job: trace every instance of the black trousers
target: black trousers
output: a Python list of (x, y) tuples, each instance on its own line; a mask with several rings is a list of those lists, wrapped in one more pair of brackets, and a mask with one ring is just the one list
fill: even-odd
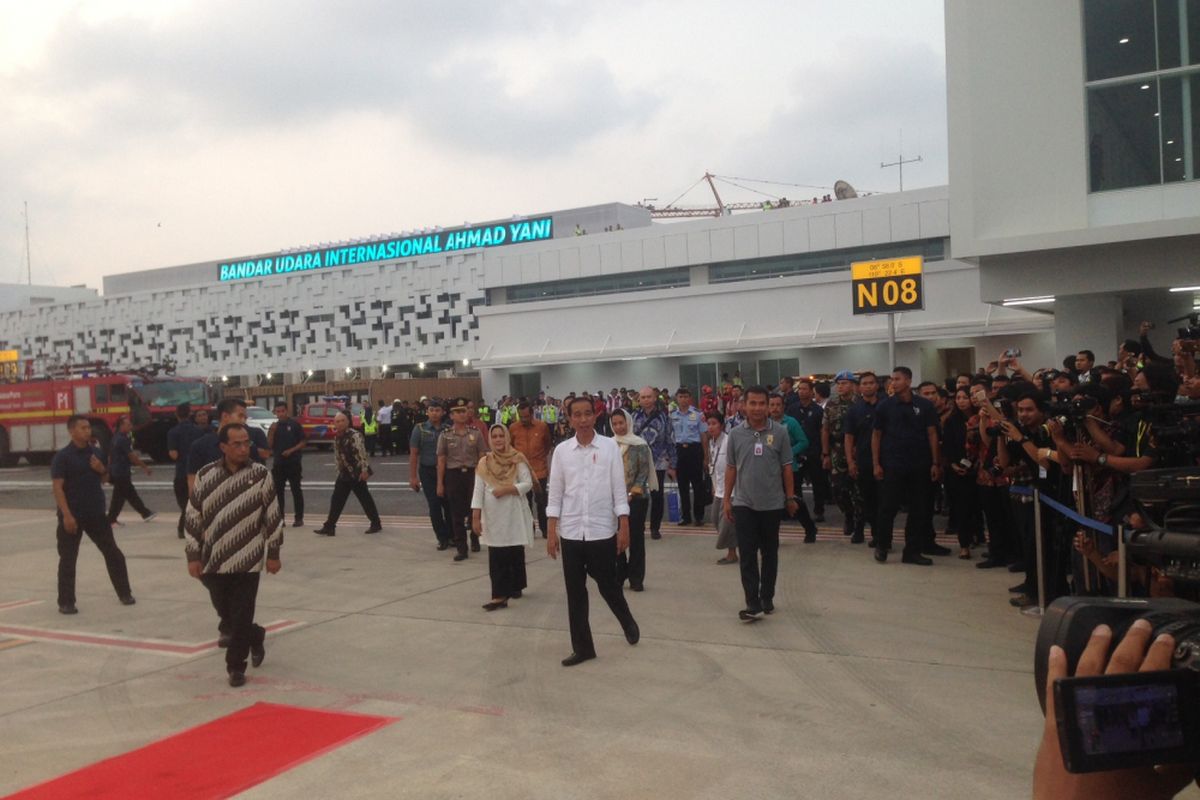
[(203, 574), (200, 581), (208, 589), (211, 601), (221, 621), (221, 630), (228, 633), (231, 638), (225, 656), (228, 673), (245, 672), (251, 647), (261, 647), (265, 638), (265, 629), (254, 623), (257, 593), (261, 576), (260, 572), (225, 574)]
[(1017, 546), (1014, 540), (1010, 510), (1009, 493), (1007, 487), (980, 486), (977, 489), (988, 532), (988, 556), (990, 560), (1002, 563), (1008, 563), (1014, 560), (1016, 556)]
[(331, 498), (330, 511), (324, 527), (328, 529), (334, 529), (351, 493), (355, 494), (372, 526), (377, 526), (381, 524), (380, 517), (366, 481), (355, 480), (339, 475), (336, 480)]
[(364, 435), (365, 446), (370, 457), (374, 457), (376, 453), (378, 434)]
[(979, 505), (978, 490), (973, 471), (969, 471), (967, 475), (961, 476), (949, 470), (945, 476), (945, 483), (949, 513), (948, 527), (957, 533), (960, 547), (966, 549), (974, 545), (978, 532)]
[(704, 516), (704, 493), (703, 484), (704, 464), (702, 444), (698, 443), (692, 444), (680, 444), (676, 445), (677, 459), (677, 482), (679, 487), (681, 520), (684, 525), (690, 524), (693, 520), (702, 520)]
[(448, 508), (452, 540), (459, 553), (464, 554), (468, 553), (467, 538), (467, 520), (471, 514), (471, 502), (474, 489), (475, 470), (468, 468), (447, 468), (444, 475), (445, 500)]
[(187, 478), (186, 473), (181, 475), (176, 473), (173, 483), (173, 488), (175, 499), (180, 510), (180, 514), (177, 527), (177, 531), (181, 536), (184, 530), (188, 495)]
[(437, 496), (437, 466), (420, 465), (417, 470), (423, 493), (427, 503), (432, 528), (439, 543), (450, 542), (452, 534), (448, 507), (444, 498)]
[[(1025, 593), (1036, 598), (1038, 593), (1036, 541), (1036, 531), (1032, 499), (1010, 494), (1010, 515), (1021, 560), (1025, 567)], [(1031, 502), (1021, 502), (1027, 499)]]
[(905, 537), (904, 556), (919, 555), (926, 546), (926, 532), (930, 527), (926, 519), (929, 515), (930, 487), (930, 468), (928, 464), (906, 470), (886, 470), (880, 488), (880, 505), (878, 525), (875, 534), (876, 548), (891, 549), (895, 519), (901, 505), (907, 502), (908, 510), (905, 527)]
[(534, 484), (527, 496), (531, 510), (536, 516), (543, 538), (547, 537), (548, 523), (546, 511), (548, 500), (548, 478), (534, 478)]
[[(831, 495), (831, 491), (828, 473), (823, 469), (820, 457), (816, 455), (809, 455), (800, 471), (802, 478), (807, 478), (812, 487), (813, 497), (813, 510), (816, 515), (823, 515), (826, 501)], [(797, 495), (801, 495), (801, 484), (797, 483), (795, 487)], [(810, 444), (810, 449), (814, 446)]]
[[(794, 486), (798, 503), (798, 508), (794, 518), (800, 522), (806, 533), (812, 532), (815, 536), (816, 524), (809, 511), (802, 494), (801, 489), (804, 471), (793, 471)], [(786, 516), (786, 509), (783, 514)]]
[(590, 575), (623, 630), (627, 630), (634, 620), (616, 576), (616, 540), (614, 535), (604, 539), (582, 541), (560, 538), (564, 579), (567, 597), (570, 633), (573, 652), (585, 656), (595, 656), (595, 650), (589, 619), (589, 601), (586, 580)]
[(864, 469), (860, 466), (857, 482), (863, 505), (863, 514), (864, 524), (859, 526), (855, 531), (861, 534), (869, 524), (872, 539), (876, 536), (877, 524), (879, 512), (879, 482), (874, 478), (871, 468)]
[[(746, 605), (749, 610), (760, 611), (773, 605), (778, 568), (779, 531), (784, 509), (759, 511), (743, 506), (733, 506), (733, 512), (739, 550), (739, 563)], [(761, 571), (759, 562), (761, 553)]]
[(285, 506), (284, 499), (284, 489), (286, 484), (290, 484), (293, 501), (295, 518), (297, 521), (302, 520), (304, 513), (304, 498), (301, 485), (302, 473), (302, 462), (298, 459), (289, 461), (276, 462), (273, 467), (272, 472), (281, 515), (283, 515)]
[(489, 547), (489, 574), (493, 598), (510, 598), (527, 587), (527, 581), (524, 545), (501, 547)]
[(631, 586), (640, 586), (644, 584), (645, 570), (645, 531), (649, 500), (643, 496), (631, 498), (629, 502), (630, 508), (629, 520), (630, 542), (626, 551), (617, 555), (616, 574), (618, 584), (623, 586), (627, 579)]
[(60, 518), (56, 534), (59, 559), (58, 570), (58, 605), (73, 605), (76, 600), (75, 586), (76, 566), (82, 536), (86, 533), (103, 555), (110, 580), (119, 598), (130, 595), (131, 591), (125, 559), (114, 538), (111, 525), (104, 517), (89, 519), (77, 519), (78, 528), (75, 534), (67, 533)]
[(392, 433), (392, 428), (391, 424), (378, 423), (378, 435), (381, 454), (385, 456), (389, 455), (391, 451)]
[(145, 506), (132, 482), (131, 476), (120, 477), (110, 476), (113, 489), (107, 518), (110, 525), (115, 522), (126, 501), (128, 501), (131, 507), (144, 518), (151, 514), (150, 510)]
[(656, 474), (659, 490), (651, 492), (650, 503), (650, 529), (651, 533), (659, 533), (664, 512), (664, 489), (666, 474), (666, 470), (656, 470)]

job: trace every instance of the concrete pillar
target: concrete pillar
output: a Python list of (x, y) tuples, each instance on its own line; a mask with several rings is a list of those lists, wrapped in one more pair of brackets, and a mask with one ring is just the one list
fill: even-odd
[(1064, 356), (1086, 349), (1095, 352), (1097, 363), (1103, 364), (1115, 358), (1117, 347), (1124, 337), (1124, 312), (1122, 298), (1114, 295), (1086, 295), (1082, 296), (1059, 296), (1053, 306), (1055, 321), (1056, 367)]
[(1124, 325), (1123, 338), (1137, 339), (1139, 327), (1142, 321), (1151, 321), (1156, 327), (1148, 336), (1158, 355), (1169, 356), (1171, 343), (1175, 336), (1176, 328), (1187, 327), (1187, 321), (1169, 322), (1189, 314), (1193, 311), (1193, 292), (1174, 293), (1164, 290), (1156, 290), (1127, 295), (1123, 298), (1124, 306)]

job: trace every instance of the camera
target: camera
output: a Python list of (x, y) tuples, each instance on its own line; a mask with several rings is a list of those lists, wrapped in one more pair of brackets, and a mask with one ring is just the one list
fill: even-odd
[[(1096, 398), (1089, 395), (1078, 395), (1068, 398), (1060, 395), (1056, 397), (1054, 402), (1047, 405), (1047, 417), (1059, 423), (1068, 439), (1074, 438), (1078, 430), (1083, 428), (1089, 415), (1097, 408), (1098, 402)], [(1049, 435), (1048, 426), (1043, 425), (1043, 430)]]
[[(1200, 604), (1181, 598), (1129, 599), (1087, 597), (1061, 597), (1047, 608), (1037, 635), (1034, 673), (1040, 703), (1055, 702), (1060, 745), (1068, 772), (1083, 772), (1170, 763), (1200, 762)], [(1131, 534), (1128, 545), (1129, 556), (1140, 564), (1153, 564), (1175, 580), (1177, 592), (1200, 587), (1200, 469), (1174, 470), (1146, 470), (1135, 475), (1131, 487), (1132, 498), (1152, 529)], [(1170, 670), (1122, 675), (1087, 676), (1056, 681), (1052, 697), (1045, 696), (1049, 647), (1057, 645), (1064, 649), (1073, 672), (1094, 628), (1103, 622), (1113, 630), (1113, 641), (1120, 641), (1134, 621), (1143, 617), (1152, 626), (1152, 638), (1166, 632), (1174, 637), (1176, 645)]]
[(1200, 340), (1200, 312), (1193, 312), (1189, 314), (1169, 321), (1172, 323), (1188, 320), (1188, 327), (1177, 328), (1177, 339), (1188, 341)]

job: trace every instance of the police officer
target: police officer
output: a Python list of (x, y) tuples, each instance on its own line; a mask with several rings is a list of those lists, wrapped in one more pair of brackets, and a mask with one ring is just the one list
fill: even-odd
[(704, 513), (706, 502), (703, 480), (706, 458), (704, 452), (704, 434), (706, 425), (702, 414), (692, 404), (692, 396), (688, 387), (680, 387), (676, 393), (677, 409), (670, 412), (670, 419), (673, 430), (677, 458), (676, 463), (676, 476), (680, 497), (681, 525), (703, 525)]
[[(481, 456), (489, 450), (486, 438), (469, 421), (467, 399), (459, 397), (453, 403), (451, 409), (452, 428), (442, 432), (437, 442), (437, 495), (445, 499), (449, 509), (452, 538), (457, 550), (453, 560), (458, 562), (468, 559), (467, 540), (467, 520), (471, 513), (470, 506), (474, 490), (475, 470)], [(473, 531), (470, 535), (471, 549), (477, 553), (480, 549), (478, 537)]]
[(863, 503), (857, 484), (849, 475), (847, 454), (844, 445), (846, 415), (857, 399), (856, 392), (857, 379), (853, 373), (847, 370), (838, 373), (835, 378), (835, 396), (825, 405), (821, 433), (822, 455), (822, 466), (831, 476), (835, 501), (843, 515), (843, 534), (851, 537), (855, 530), (861, 533), (863, 525)]
[(414, 492), (423, 491), (427, 502), (431, 524), (438, 543), (438, 550), (446, 550), (451, 546), (452, 532), (446, 500), (438, 494), (438, 442), (446, 427), (443, 420), (445, 409), (439, 402), (431, 402), (426, 411), (426, 419), (415, 426), (409, 439), (410, 459), (410, 485)]

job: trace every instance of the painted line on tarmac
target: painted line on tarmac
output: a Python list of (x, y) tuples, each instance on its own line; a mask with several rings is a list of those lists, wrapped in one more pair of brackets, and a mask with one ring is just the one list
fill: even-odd
[(31, 639), (9, 639), (11, 640), (0, 641), (0, 651), (1, 651), (33, 643)]
[[(37, 641), (146, 651), (181, 657), (189, 657), (219, 648), (216, 640), (200, 643), (183, 644), (159, 639), (120, 637), (105, 634), (77, 633), (19, 626), (0, 625), (0, 633)], [(272, 633), (304, 625), (302, 621), (278, 620), (263, 626), (268, 633)]]
[(33, 599), (23, 599), (23, 600), (4, 602), (6, 603), (0, 603), (0, 611), (42, 603), (44, 601)]

